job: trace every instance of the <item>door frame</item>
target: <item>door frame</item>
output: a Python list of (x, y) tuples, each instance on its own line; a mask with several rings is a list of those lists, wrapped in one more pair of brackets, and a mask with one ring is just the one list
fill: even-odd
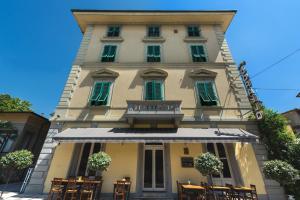
[[(142, 177), (142, 182), (143, 188), (142, 186), (142, 191), (166, 191), (166, 165), (166, 157), (165, 144), (163, 143), (160, 145), (146, 145), (146, 143), (144, 143), (143, 146), (143, 157), (142, 172), (143, 170)], [(156, 176), (155, 169), (155, 150), (162, 150), (163, 152), (163, 171), (164, 187), (162, 188), (155, 188), (156, 181), (155, 180), (155, 174)], [(152, 187), (150, 188), (145, 188), (144, 185), (145, 165), (145, 151), (147, 150), (152, 150)]]

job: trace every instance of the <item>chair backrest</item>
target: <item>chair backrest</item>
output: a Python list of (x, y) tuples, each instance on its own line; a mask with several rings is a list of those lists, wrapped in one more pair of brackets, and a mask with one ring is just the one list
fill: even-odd
[(117, 183), (116, 188), (116, 192), (126, 192), (126, 181), (122, 181), (118, 180)]
[(177, 192), (181, 194), (182, 192), (182, 186), (181, 188), (182, 185), (183, 184), (178, 181), (176, 181), (177, 185)]
[(60, 188), (62, 185), (62, 180), (64, 179), (60, 178), (54, 178), (52, 182), (52, 183), (51, 187), (54, 188)]
[(94, 184), (91, 180), (84, 180), (82, 185), (82, 189), (87, 190), (93, 190), (95, 185)]
[(67, 187), (65, 188), (70, 189), (77, 189), (76, 180), (76, 179), (72, 177), (73, 178), (69, 178), (68, 180)]
[(256, 185), (250, 184), (250, 188), (251, 188), (253, 193), (256, 194), (257, 194)]

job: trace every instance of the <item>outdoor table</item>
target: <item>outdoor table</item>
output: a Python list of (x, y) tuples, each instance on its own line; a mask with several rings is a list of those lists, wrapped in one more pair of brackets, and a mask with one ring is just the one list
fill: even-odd
[[(126, 200), (128, 200), (130, 195), (131, 182), (130, 181), (126, 181), (125, 183), (126, 189)], [(114, 192), (117, 184), (117, 182), (112, 183), (114, 184), (113, 190)]]
[(222, 197), (226, 196), (226, 193), (228, 196), (229, 191), (230, 193), (231, 188), (224, 186), (209, 186), (210, 191), (211, 190), (213, 198), (216, 198), (218, 195), (218, 197)]
[(201, 192), (204, 192), (205, 190), (205, 188), (201, 186), (197, 185), (188, 184), (184, 184), (182, 185), (181, 185), (184, 192), (186, 193), (189, 198), (189, 199), (193, 199), (194, 196), (199, 196), (197, 195)]
[[(98, 196), (98, 192), (99, 192), (101, 188), (100, 188), (102, 181), (103, 180), (87, 180), (90, 182), (94, 185), (93, 199), (95, 199), (96, 196)], [(85, 181), (81, 179), (77, 179), (76, 181), (76, 185), (80, 186), (79, 187), (78, 193), (79, 191), (80, 193), (80, 188), (84, 182)], [(63, 179), (62, 182), (62, 183), (65, 187), (68, 183), (68, 179)]]

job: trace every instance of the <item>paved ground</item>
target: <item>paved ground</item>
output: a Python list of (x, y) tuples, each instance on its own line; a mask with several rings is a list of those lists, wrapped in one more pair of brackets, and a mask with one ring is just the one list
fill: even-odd
[(0, 200), (33, 200), (39, 200), (46, 199), (46, 195), (27, 195), (21, 194), (19, 193), (22, 183), (11, 183), (13, 184), (9, 184), (7, 187), (4, 185), (0, 185), (0, 194), (2, 190), (5, 190), (4, 195), (3, 193), (2, 199), (0, 197)]
[(5, 192), (2, 197), (3, 200), (41, 200), (46, 199), (46, 195), (34, 195), (36, 196), (28, 195), (21, 194), (14, 192)]

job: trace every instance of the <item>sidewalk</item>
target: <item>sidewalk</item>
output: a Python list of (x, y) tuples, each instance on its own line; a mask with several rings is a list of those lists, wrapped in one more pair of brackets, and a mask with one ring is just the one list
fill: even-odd
[[(0, 192), (5, 189), (5, 191), (2, 197), (3, 200), (38, 200), (46, 199), (47, 195), (30, 195), (20, 194), (19, 191), (22, 184), (23, 183), (10, 183), (6, 188), (4, 184), (0, 185)], [(0, 199), (1, 200), (1, 197)]]
[(3, 199), (4, 200), (42, 200), (46, 199), (47, 195), (29, 195), (21, 194), (14, 192), (5, 192), (2, 197)]

